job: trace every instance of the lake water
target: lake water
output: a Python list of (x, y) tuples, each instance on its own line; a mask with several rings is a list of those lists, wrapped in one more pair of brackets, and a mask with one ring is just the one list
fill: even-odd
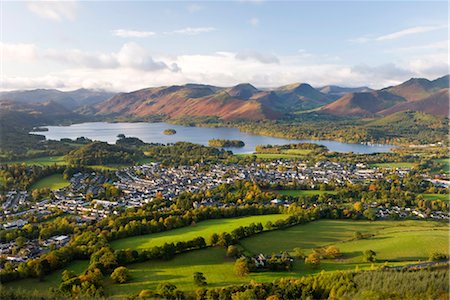
[[(129, 137), (136, 137), (148, 143), (174, 143), (179, 141), (183, 141), (206, 145), (210, 139), (218, 139), (241, 140), (245, 142), (245, 147), (241, 148), (224, 148), (235, 153), (253, 153), (256, 145), (268, 145), (266, 144), (279, 145), (304, 142), (320, 144), (326, 146), (330, 151), (341, 152), (367, 153), (388, 152), (395, 146), (389, 145), (371, 145), (340, 143), (340, 142), (324, 140), (293, 140), (271, 137), (254, 135), (242, 132), (235, 128), (216, 128), (188, 127), (163, 123), (120, 123), (90, 122), (86, 123), (75, 124), (68, 126), (45, 126), (49, 131), (35, 132), (36, 134), (45, 135), (47, 139), (58, 140), (65, 138), (75, 139), (82, 136), (94, 140), (104, 141), (110, 143), (115, 143), (118, 134), (124, 134)], [(163, 134), (164, 129), (174, 128), (177, 132), (175, 135), (167, 135)]]

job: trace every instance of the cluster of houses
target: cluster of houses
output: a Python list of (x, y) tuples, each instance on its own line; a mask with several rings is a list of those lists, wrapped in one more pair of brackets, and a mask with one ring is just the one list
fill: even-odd
[(32, 240), (26, 241), (23, 245), (19, 245), (14, 241), (6, 243), (0, 243), (0, 257), (4, 258), (3, 262), (9, 262), (14, 264), (27, 261), (27, 260), (35, 258), (47, 252), (51, 249), (56, 249), (61, 247), (67, 244), (70, 240), (70, 236), (64, 235), (57, 235), (49, 238), (45, 240)]

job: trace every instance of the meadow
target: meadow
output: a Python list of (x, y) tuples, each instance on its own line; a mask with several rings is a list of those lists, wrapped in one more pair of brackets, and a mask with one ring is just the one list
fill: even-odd
[(372, 167), (387, 168), (413, 168), (415, 164), (416, 163), (410, 162), (389, 162), (387, 163), (381, 163), (371, 164)]
[(9, 288), (20, 289), (32, 290), (36, 290), (44, 293), (48, 292), (48, 288), (57, 288), (61, 281), (61, 275), (64, 270), (71, 270), (77, 274), (81, 274), (87, 268), (89, 264), (89, 260), (78, 260), (74, 261), (64, 269), (53, 272), (45, 277), (42, 281), (36, 278), (21, 279), (21, 280), (10, 282), (4, 285)]
[(60, 165), (66, 165), (67, 163), (64, 158), (64, 156), (45, 156), (47, 157), (43, 157), (26, 159), (11, 161), (6, 162), (6, 164), (24, 164), (31, 165), (48, 166), (55, 165), (53, 164)]
[(256, 156), (257, 158), (266, 159), (289, 159), (302, 158), (302, 156), (294, 154), (288, 154), (284, 153), (276, 154), (264, 153), (261, 153), (257, 154), (235, 154), (238, 156)]
[(33, 189), (48, 188), (52, 190), (57, 190), (65, 187), (71, 184), (70, 183), (70, 182), (64, 179), (62, 174), (52, 174), (54, 175), (47, 176), (41, 179), (35, 183), (30, 187), (31, 191)]
[(164, 232), (131, 237), (110, 242), (113, 249), (144, 249), (162, 245), (166, 243), (191, 240), (197, 237), (203, 237), (207, 242), (213, 233), (230, 232), (236, 228), (242, 226), (247, 226), (252, 223), (256, 223), (260, 222), (264, 225), (269, 221), (273, 222), (280, 219), (284, 219), (288, 217), (288, 215), (278, 214), (274, 214), (270, 215), (263, 215), (238, 218), (220, 219), (209, 220), (203, 221), (191, 226), (179, 228)]
[[(183, 291), (192, 292), (197, 288), (193, 281), (193, 272), (203, 272), (210, 288), (244, 283), (254, 280), (258, 282), (270, 282), (281, 277), (297, 277), (327, 271), (362, 269), (368, 269), (386, 264), (397, 266), (428, 259), (429, 254), (434, 251), (448, 253), (449, 249), (448, 225), (444, 223), (425, 221), (381, 221), (319, 220), (307, 224), (297, 225), (287, 229), (265, 232), (240, 241), (240, 246), (248, 252), (268, 254), (300, 248), (307, 254), (315, 248), (333, 245), (338, 247), (344, 255), (340, 258), (322, 260), (319, 269), (313, 269), (297, 259), (290, 272), (266, 272), (252, 273), (245, 277), (237, 277), (234, 272), (234, 260), (226, 257), (225, 248), (215, 247), (183, 253), (168, 261), (151, 261), (128, 265), (132, 279), (126, 284), (115, 284), (105, 276), (105, 289), (107, 296), (121, 300), (131, 294), (136, 294), (145, 289), (154, 290), (160, 282), (171, 282)], [(204, 221), (194, 226), (172, 230), (161, 234), (152, 234), (138, 242), (140, 237), (123, 239), (113, 242), (116, 248), (121, 248), (130, 243), (122, 244), (126, 240), (135, 240), (135, 249), (143, 248), (164, 242), (160, 240), (164, 235), (169, 238), (165, 241), (188, 240), (189, 232), (194, 231), (193, 238), (202, 232), (208, 236), (213, 232), (230, 231), (235, 226), (244, 225), (244, 221), (249, 223), (259, 221), (254, 218), (279, 218), (283, 215), (262, 216)], [(62, 270), (46, 276), (43, 283), (36, 279), (27, 279), (6, 284), (6, 287), (36, 289), (44, 292), (50, 287), (58, 287)], [(375, 250), (377, 262), (373, 263), (364, 262), (362, 252), (369, 249)], [(88, 261), (76, 261), (67, 268), (79, 273), (87, 267)], [(356, 230), (370, 237), (357, 240), (353, 237)], [(226, 223), (222, 228), (221, 223)]]
[[(65, 156), (48, 156), (44, 157), (34, 158), (29, 159), (25, 159), (5, 162), (7, 164), (18, 164), (35, 165), (42, 166), (63, 165), (68, 165), (67, 161), (65, 160)], [(101, 170), (115, 170), (128, 167), (135, 164), (107, 164), (105, 165), (94, 165), (88, 166), (94, 169)], [(136, 165), (139, 165), (149, 163), (153, 161), (153, 159), (145, 157), (136, 162)]]
[(449, 201), (449, 195), (447, 194), (422, 194), (425, 200), (429, 200), (433, 201), (434, 200)]

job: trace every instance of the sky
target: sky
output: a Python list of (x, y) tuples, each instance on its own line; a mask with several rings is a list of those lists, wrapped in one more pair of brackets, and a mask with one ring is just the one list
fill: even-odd
[(288, 1), (238, 0), (234, 1), (128, 1), (1, 1), (0, 53), (1, 57), (1, 90), (52, 88), (63, 90), (87, 88), (127, 92), (147, 87), (191, 83), (197, 83), (227, 86), (248, 82), (260, 88), (270, 88), (292, 83), (305, 82), (317, 87), (332, 84), (351, 87), (364, 86), (379, 88), (400, 83), (412, 77), (436, 78), (449, 73), (449, 10), (447, 1)]

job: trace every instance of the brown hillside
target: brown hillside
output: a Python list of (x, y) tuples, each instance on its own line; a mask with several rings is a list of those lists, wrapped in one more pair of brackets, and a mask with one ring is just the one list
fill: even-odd
[(437, 116), (449, 116), (449, 105), (450, 89), (444, 89), (439, 91), (424, 99), (418, 101), (412, 102), (400, 103), (392, 107), (387, 109), (380, 112), (380, 114), (387, 115), (403, 111), (419, 111), (423, 112)]

